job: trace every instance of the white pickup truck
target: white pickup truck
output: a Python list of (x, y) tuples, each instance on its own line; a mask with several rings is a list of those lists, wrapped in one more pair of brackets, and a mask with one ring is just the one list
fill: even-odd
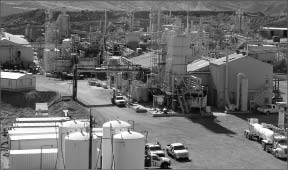
[(146, 154), (145, 157), (145, 168), (149, 168), (147, 167), (154, 169), (156, 168), (167, 169), (170, 167), (171, 163), (170, 159), (165, 157), (161, 157), (155, 154), (151, 154), (153, 153), (150, 154)]
[(272, 113), (278, 113), (279, 111), (279, 109), (277, 105), (273, 104), (267, 104), (269, 105), (265, 105), (264, 107), (258, 107), (257, 110), (258, 112), (263, 113), (267, 115), (271, 114)]

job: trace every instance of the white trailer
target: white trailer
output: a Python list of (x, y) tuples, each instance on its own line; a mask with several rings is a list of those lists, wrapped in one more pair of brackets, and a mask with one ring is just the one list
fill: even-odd
[(63, 123), (61, 122), (49, 122), (41, 123), (37, 122), (39, 123), (13, 123), (12, 128), (31, 127), (57, 127)]
[(54, 134), (59, 133), (59, 127), (43, 127), (39, 128), (35, 127), (33, 128), (29, 128), (23, 127), (25, 128), (13, 128), (9, 130), (8, 129), (8, 134), (9, 136), (20, 135), (27, 135), (44, 134)]
[(51, 122), (60, 122), (72, 120), (68, 117), (33, 117), (31, 118), (16, 118), (16, 123), (36, 123), (43, 122), (41, 123), (48, 122), (46, 123)]
[(49, 146), (42, 146), (44, 147), (39, 149), (19, 150), (10, 150), (9, 157), (9, 169), (55, 169), (56, 160), (57, 156), (57, 149), (55, 148), (49, 148)]
[(11, 150), (16, 150), (35, 149), (39, 149), (44, 145), (51, 145), (55, 148), (57, 148), (58, 136), (58, 134), (42, 134), (32, 135), (28, 134), (30, 135), (17, 135), (9, 136), (9, 145)]

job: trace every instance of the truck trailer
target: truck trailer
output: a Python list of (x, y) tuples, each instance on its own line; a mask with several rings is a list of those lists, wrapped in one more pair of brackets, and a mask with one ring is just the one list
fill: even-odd
[(248, 129), (244, 131), (244, 136), (248, 139), (252, 140), (256, 140), (261, 143), (263, 150), (273, 154), (275, 157), (280, 158), (286, 158), (287, 156), (287, 138), (286, 138), (284, 129), (281, 129), (273, 125), (264, 123), (259, 124), (259, 122), (257, 118), (252, 118), (248, 119)]

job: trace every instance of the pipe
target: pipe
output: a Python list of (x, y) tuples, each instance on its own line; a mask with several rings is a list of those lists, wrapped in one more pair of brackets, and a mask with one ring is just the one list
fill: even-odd
[(225, 93), (224, 99), (225, 97), (224, 102), (224, 107), (226, 111), (226, 106), (228, 105), (227, 109), (228, 108), (229, 109), (230, 104), (228, 92), (228, 67), (229, 57), (227, 53), (226, 57), (225, 72), (225, 88), (224, 91), (225, 89), (224, 93)]
[(244, 78), (246, 78), (246, 75), (243, 73), (238, 73), (237, 76), (237, 86), (236, 97), (237, 95), (236, 100), (236, 107), (239, 111), (240, 109), (240, 102), (241, 104), (240, 100), (241, 92), (242, 85), (241, 85), (243, 77)]

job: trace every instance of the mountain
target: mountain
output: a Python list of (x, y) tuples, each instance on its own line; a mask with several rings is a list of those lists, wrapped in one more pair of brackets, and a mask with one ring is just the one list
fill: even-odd
[(157, 8), (158, 6), (163, 10), (170, 10), (177, 11), (181, 10), (200, 11), (235, 11), (239, 9), (243, 10), (245, 12), (261, 12), (267, 15), (283, 15), (285, 11), (286, 5), (285, 0), (281, 1), (268, 1), (252, 0), (248, 1), (234, 0), (224, 1), (226, 0), (218, 1), (220, 0), (208, 1), (198, 1), (193, 0), (189, 1), (154, 1), (144, 1), (146, 0), (138, 1), (125, 1), (109, 1), (111, 0), (103, 1), (105, 0), (100, 1), (82, 0), (76, 1), (72, 0), (64, 1), (63, 0), (57, 1), (45, 0), (47, 1), (27, 1), (7, 0), (2, 2), (2, 10), (1, 15), (8, 15), (36, 9), (46, 9), (61, 10), (64, 6), (67, 10), (72, 11), (92, 10), (103, 11), (104, 9), (111, 10), (137, 10), (135, 11), (143, 10), (147, 11), (151, 8)]

